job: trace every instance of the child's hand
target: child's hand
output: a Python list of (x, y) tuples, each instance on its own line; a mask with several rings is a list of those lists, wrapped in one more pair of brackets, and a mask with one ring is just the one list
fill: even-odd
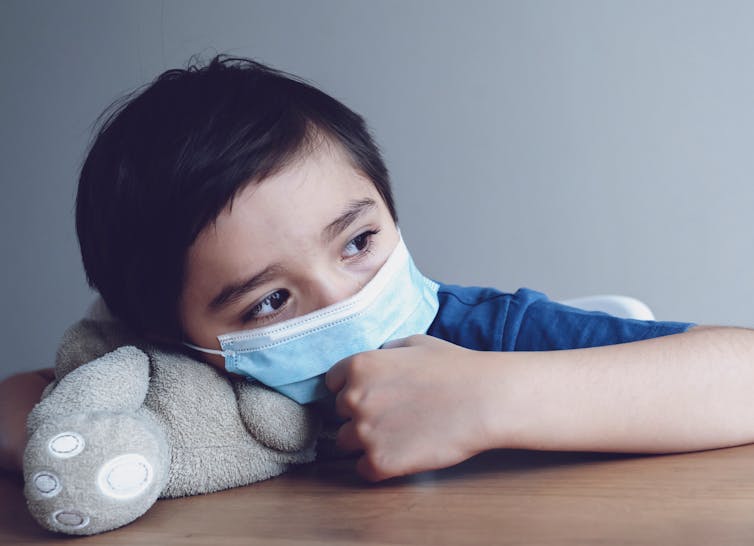
[(489, 401), (495, 399), (495, 382), (484, 373), (485, 363), (479, 356), (483, 353), (466, 349), (426, 335), (417, 335), (390, 343), (383, 349), (361, 353), (340, 361), (327, 374), (327, 386), (337, 394), (336, 410), (340, 416), (349, 419), (338, 432), (336, 445), (343, 450), (364, 452), (357, 464), (358, 473), (371, 481), (454, 465), (488, 448), (495, 447), (488, 425)]

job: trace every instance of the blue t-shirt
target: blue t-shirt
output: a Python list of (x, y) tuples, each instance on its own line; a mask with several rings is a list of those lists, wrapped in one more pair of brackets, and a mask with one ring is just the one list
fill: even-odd
[(505, 293), (491, 288), (469, 287), (441, 284), (438, 293), (440, 307), (438, 313), (430, 327), (427, 334), (470, 349), (490, 351), (540, 351), (594, 347), (648, 339), (686, 331), (694, 323), (651, 321), (618, 318), (602, 312), (586, 311), (551, 301), (542, 293), (524, 288), (519, 289), (515, 294)]

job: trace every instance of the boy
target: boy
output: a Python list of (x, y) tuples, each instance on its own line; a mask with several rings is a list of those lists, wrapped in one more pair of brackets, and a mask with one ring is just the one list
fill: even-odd
[[(507, 294), (495, 290), (438, 284), (420, 275), (402, 243), (385, 165), (361, 118), (337, 101), (297, 79), (247, 60), (216, 57), (208, 66), (168, 71), (141, 93), (113, 109), (103, 123), (82, 169), (77, 200), (77, 230), (87, 277), (115, 315), (144, 336), (192, 354), (229, 372), (252, 376), (302, 403), (320, 403), (331, 390), (336, 413), (343, 419), (336, 442), (344, 451), (363, 452), (356, 466), (365, 479), (374, 480), (448, 466), (491, 448), (649, 452), (690, 451), (754, 442), (754, 406), (749, 400), (754, 378), (754, 331), (732, 328), (700, 327), (685, 323), (624, 320), (558, 305), (530, 289)], [(39, 379), (14, 378), (14, 388), (3, 385), (4, 412), (15, 409), (0, 429), (8, 438), (38, 394)], [(6, 453), (20, 453), (22, 441), (10, 440)]]

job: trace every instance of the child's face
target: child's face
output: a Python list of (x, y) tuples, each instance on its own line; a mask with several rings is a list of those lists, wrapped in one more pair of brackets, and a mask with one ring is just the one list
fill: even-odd
[[(199, 235), (187, 253), (186, 276), (180, 303), (180, 318), (187, 341), (203, 347), (220, 349), (217, 335), (233, 331), (257, 328), (308, 313), (350, 297), (362, 288), (384, 263), (398, 242), (399, 235), (388, 209), (372, 183), (352, 167), (339, 147), (325, 141), (311, 153), (258, 184), (249, 185), (235, 198), (231, 211), (227, 206), (218, 217), (215, 225), (210, 224)], [(224, 369), (224, 357), (201, 353), (202, 360)]]

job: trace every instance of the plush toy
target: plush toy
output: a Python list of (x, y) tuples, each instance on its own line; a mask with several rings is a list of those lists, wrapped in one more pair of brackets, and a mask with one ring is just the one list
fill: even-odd
[(56, 380), (47, 389), (27, 420), (29, 439), (24, 456), (25, 493), (31, 513), (41, 525), (53, 531), (77, 535), (89, 535), (117, 528), (135, 520), (150, 508), (156, 499), (207, 493), (252, 483), (278, 475), (294, 464), (311, 461), (320, 427), (319, 418), (309, 409), (261, 385), (241, 379), (229, 379), (214, 368), (177, 352), (165, 352), (134, 337), (118, 321), (85, 319), (72, 326), (64, 335), (56, 357)]

